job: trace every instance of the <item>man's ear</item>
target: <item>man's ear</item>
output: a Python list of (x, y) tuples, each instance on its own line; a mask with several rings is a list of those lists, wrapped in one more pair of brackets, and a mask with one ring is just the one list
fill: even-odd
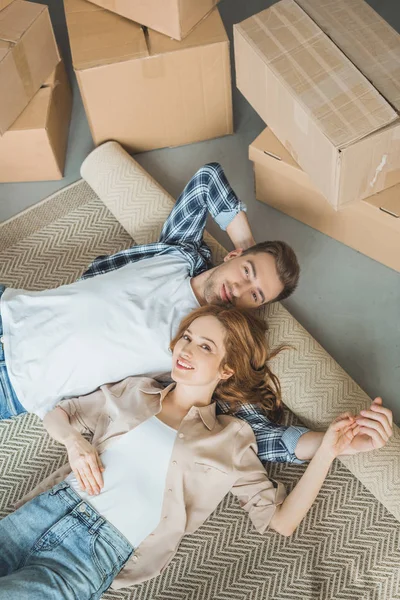
[(226, 262), (234, 258), (240, 257), (243, 252), (243, 249), (241, 248), (236, 248), (227, 254), (224, 258), (224, 262)]

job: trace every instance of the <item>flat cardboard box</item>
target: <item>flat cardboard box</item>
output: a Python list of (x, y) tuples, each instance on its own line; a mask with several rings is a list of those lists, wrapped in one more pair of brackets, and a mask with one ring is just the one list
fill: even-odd
[(65, 0), (65, 8), (74, 68), (94, 141), (96, 145), (109, 140), (116, 140), (132, 153), (158, 148), (188, 144), (233, 133), (229, 42), (217, 8), (182, 41), (178, 42), (152, 30), (145, 31), (135, 23), (83, 0)]
[(43, 83), (50, 75), (60, 60), (59, 54), (52, 27), (47, 6), (20, 0), (15, 0), (0, 10), (0, 135), (4, 134), (28, 104)]
[(366, 199), (349, 205), (341, 211), (335, 211), (312, 182), (310, 176), (302, 170), (291, 155), (274, 135), (268, 127), (256, 138), (249, 148), (249, 156), (254, 164), (256, 191), (256, 199), (267, 204), (378, 261), (395, 270), (400, 272), (400, 185), (396, 185)]
[(49, 180), (62, 180), (65, 160), (72, 103), (72, 95), (63, 63), (61, 60), (56, 68), (9, 130), (0, 139), (0, 182), (11, 182)]
[(173, 38), (177, 40), (181, 40), (188, 35), (191, 30), (215, 7), (219, 0), (89, 0), (99, 6)]
[(386, 99), (381, 90), (377, 90), (360, 69), (356, 67), (294, 0), (282, 0), (270, 8), (234, 26), (237, 85), (239, 89), (292, 155), (335, 209), (364, 198), (400, 182), (400, 120), (390, 98)]

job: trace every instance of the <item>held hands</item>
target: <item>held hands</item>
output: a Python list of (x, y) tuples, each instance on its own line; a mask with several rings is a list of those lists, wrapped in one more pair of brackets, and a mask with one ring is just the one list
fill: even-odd
[(103, 485), (103, 478), (102, 474), (104, 467), (96, 450), (84, 437), (79, 434), (70, 440), (65, 444), (67, 449), (68, 457), (71, 468), (74, 473), (80, 487), (82, 491), (86, 491), (90, 495), (98, 495)]
[(382, 398), (377, 397), (371, 405), (369, 410), (363, 410), (355, 418), (358, 428), (357, 432), (348, 449), (344, 454), (347, 455), (379, 449), (385, 445), (393, 434), (393, 418), (392, 411), (382, 406)]
[(331, 424), (323, 437), (320, 449), (325, 456), (329, 456), (332, 460), (347, 450), (355, 437), (357, 430), (357, 425), (353, 416), (347, 413), (341, 415), (334, 420)]
[(343, 455), (350, 455), (382, 448), (393, 434), (393, 418), (392, 413), (389, 409), (382, 407), (382, 399), (379, 397), (374, 400), (369, 410), (362, 410), (359, 415), (353, 416), (349, 412), (339, 416), (331, 425), (328, 429), (324, 437), (321, 445), (335, 456)]

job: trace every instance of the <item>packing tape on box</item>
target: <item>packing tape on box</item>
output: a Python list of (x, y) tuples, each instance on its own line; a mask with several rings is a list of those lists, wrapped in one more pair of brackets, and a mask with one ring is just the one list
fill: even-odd
[[(369, 407), (371, 402), (367, 395), (294, 318), (279, 302), (263, 308), (261, 315), (269, 321), (269, 336), (271, 345), (290, 344), (297, 350), (281, 352), (273, 362), (273, 369), (281, 380), (284, 402), (309, 428), (326, 429), (331, 421), (346, 410), (357, 414), (361, 409)], [(107, 142), (93, 151), (85, 160), (81, 168), (81, 175), (125, 229), (137, 243), (142, 244), (156, 241), (163, 224), (172, 207), (173, 199), (117, 142)], [(400, 521), (400, 429), (395, 426), (393, 436), (383, 449), (340, 459), (343, 463), (380, 502)], [(205, 238), (212, 250), (215, 262), (219, 262), (226, 252), (216, 240), (207, 234)], [(300, 359), (293, 362), (292, 352), (300, 353)]]

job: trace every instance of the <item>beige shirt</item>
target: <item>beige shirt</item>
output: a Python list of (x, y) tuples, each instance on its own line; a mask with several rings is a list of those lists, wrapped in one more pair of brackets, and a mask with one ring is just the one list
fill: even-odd
[[(161, 519), (155, 530), (140, 544), (112, 584), (114, 590), (142, 582), (161, 574), (174, 556), (184, 535), (194, 532), (201, 526), (229, 491), (237, 497), (242, 507), (247, 511), (254, 526), (262, 534), (266, 531), (277, 505), (282, 503), (286, 494), (283, 486), (270, 480), (257, 456), (257, 446), (252, 429), (246, 422), (227, 415), (216, 415), (216, 404), (203, 407), (192, 407), (182, 421), (177, 435), (168, 469), (164, 493)], [(91, 394), (62, 401), (59, 405), (69, 415), (71, 424), (80, 432), (88, 431), (93, 434), (92, 442), (100, 454), (121, 436), (152, 416), (160, 412), (164, 398), (174, 383), (164, 389), (153, 379), (142, 377), (129, 377), (118, 383), (105, 385)], [(63, 480), (71, 471), (68, 464), (47, 478), (19, 502), (19, 506)]]

